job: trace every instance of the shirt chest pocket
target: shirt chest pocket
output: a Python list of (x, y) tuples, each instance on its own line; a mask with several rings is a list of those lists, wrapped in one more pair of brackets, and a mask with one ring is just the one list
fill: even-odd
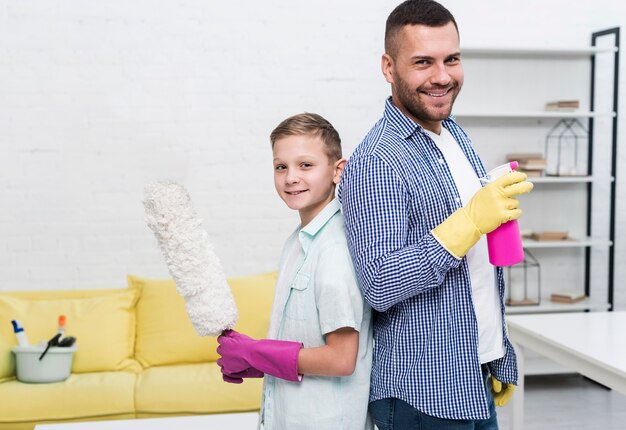
[(302, 274), (297, 274), (289, 288), (288, 295), (285, 306), (285, 317), (292, 320), (306, 320), (309, 310), (315, 308), (315, 304), (311, 298), (312, 291), (309, 287), (309, 283), (310, 279), (308, 275)]

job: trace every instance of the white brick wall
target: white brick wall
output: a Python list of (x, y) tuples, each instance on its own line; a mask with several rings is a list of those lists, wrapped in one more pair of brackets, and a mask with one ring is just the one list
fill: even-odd
[[(60, 2), (0, 0), (0, 290), (111, 287), (124, 285), (126, 273), (157, 277), (168, 274), (150, 231), (143, 222), (142, 192), (145, 184), (165, 177), (182, 182), (189, 190), (228, 275), (274, 270), (282, 242), (297, 222), (297, 216), (284, 207), (273, 190), (268, 133), (285, 116), (310, 110), (326, 116), (339, 129), (348, 155), (379, 116), (388, 90), (379, 70), (384, 22), (395, 1), (239, 1), (173, 2), (76, 0)], [(585, 46), (592, 31), (626, 23), (624, 7), (611, 0), (573, 4), (562, 0), (519, 2), (490, 0), (479, 3), (451, 0), (444, 3), (455, 13), (462, 32), (463, 45), (534, 45), (543, 44)], [(624, 221), (624, 203), (619, 203), (618, 242), (625, 242)], [(621, 202), (626, 201), (626, 184), (619, 180)], [(617, 284), (625, 284), (626, 269), (619, 269)], [(626, 292), (623, 287), (616, 297), (626, 307)], [(621, 153), (620, 168), (626, 178), (626, 160)], [(626, 258), (623, 245), (619, 247), (618, 262)], [(566, 16), (555, 24), (554, 15)]]

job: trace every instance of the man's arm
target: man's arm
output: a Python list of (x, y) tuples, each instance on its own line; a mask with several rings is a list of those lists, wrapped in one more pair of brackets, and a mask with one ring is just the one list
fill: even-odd
[[(433, 288), (441, 284), (447, 271), (458, 266), (467, 252), (483, 235), (492, 231), (503, 223), (521, 217), (519, 203), (514, 196), (532, 191), (533, 186), (522, 172), (512, 172), (479, 189), (464, 207), (459, 208), (444, 219), (438, 219), (427, 211), (434, 211), (445, 202), (435, 201), (425, 202), (420, 210), (427, 212), (419, 219), (409, 220), (410, 198), (404, 183), (388, 165), (370, 156), (348, 164), (343, 174), (342, 191), (342, 202), (350, 251), (367, 301), (378, 311), (384, 311), (393, 305), (412, 296)], [(406, 245), (410, 222), (429, 224), (412, 227), (429, 230), (414, 244)]]
[(436, 287), (442, 283), (447, 271), (459, 265), (461, 261), (453, 256), (429, 233), (410, 246), (406, 245), (409, 229), (410, 196), (406, 185), (393, 169), (384, 162), (374, 157), (365, 157), (348, 163), (342, 177), (341, 200), (349, 246), (356, 272), (366, 300), (376, 310), (383, 311), (408, 298)]

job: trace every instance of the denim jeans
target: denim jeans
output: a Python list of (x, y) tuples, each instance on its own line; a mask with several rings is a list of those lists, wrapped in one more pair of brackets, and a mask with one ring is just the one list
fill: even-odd
[(482, 420), (451, 420), (434, 417), (421, 412), (402, 400), (394, 398), (386, 398), (372, 402), (369, 406), (369, 410), (374, 421), (379, 430), (429, 430), (433, 429), (452, 430), (498, 430), (498, 425), (494, 402), (488, 380), (490, 375), (484, 371), (485, 389), (488, 401), (490, 418)]

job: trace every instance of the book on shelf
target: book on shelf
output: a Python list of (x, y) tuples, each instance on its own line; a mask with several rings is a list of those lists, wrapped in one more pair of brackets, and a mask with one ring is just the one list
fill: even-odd
[(541, 171), (546, 169), (547, 165), (547, 163), (545, 159), (529, 159), (518, 162), (518, 168), (522, 170), (537, 170)]
[(531, 232), (527, 235), (532, 239), (538, 241), (547, 241), (564, 240), (568, 240), (569, 236), (567, 231), (546, 231), (542, 232)]
[(580, 106), (580, 100), (557, 100), (559, 101), (554, 101), (546, 103), (545, 109), (549, 111), (558, 111), (562, 110), (569, 111), (578, 109)]
[(536, 159), (544, 159), (543, 154), (541, 153), (509, 153), (505, 155), (508, 162), (515, 161), (520, 162), (525, 160)]
[(547, 167), (547, 162), (541, 153), (510, 153), (506, 155), (507, 162), (518, 161), (518, 168), (517, 170), (525, 173), (529, 176), (540, 176)]
[(543, 170), (531, 170), (519, 169), (518, 167), (517, 171), (521, 172), (527, 175), (527, 177), (541, 177), (543, 174)]
[(556, 291), (551, 294), (550, 298), (552, 302), (563, 303), (575, 303), (583, 300), (587, 297), (584, 292), (575, 290), (559, 290), (561, 291)]

